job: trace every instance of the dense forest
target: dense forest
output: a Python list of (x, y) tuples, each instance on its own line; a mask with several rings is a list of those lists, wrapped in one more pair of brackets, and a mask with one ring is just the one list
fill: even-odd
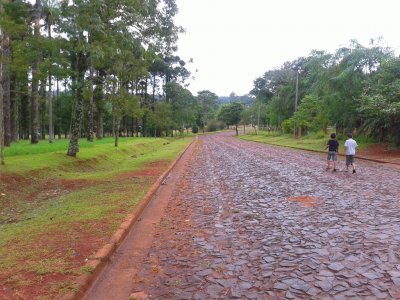
[(203, 127), (208, 119), (215, 114), (218, 96), (209, 91), (201, 91), (195, 98), (187, 88), (187, 81), (191, 75), (185, 66), (186, 62), (176, 55), (178, 35), (184, 30), (173, 22), (178, 9), (174, 0), (137, 1), (133, 0), (113, 1), (92, 0), (88, 1), (51, 0), (19, 1), (1, 1), (0, 8), (1, 51), (0, 56), (0, 100), (1, 140), (6, 147), (19, 140), (28, 139), (34, 144), (45, 138), (51, 143), (55, 138), (70, 138), (68, 155), (75, 156), (79, 150), (78, 139), (83, 137), (91, 141), (95, 138), (100, 139), (107, 135), (113, 135), (117, 146), (119, 136), (153, 136), (170, 135), (189, 127)]
[(374, 40), (366, 47), (354, 40), (349, 42), (349, 46), (339, 48), (333, 54), (325, 51), (312, 51), (308, 57), (300, 57), (292, 61), (284, 63), (281, 67), (268, 71), (254, 81), (254, 87), (251, 94), (257, 98), (250, 110), (255, 116), (259, 110), (262, 124), (271, 128), (279, 128), (297, 135), (308, 132), (326, 131), (328, 127), (333, 127), (338, 133), (353, 132), (374, 138), (378, 141), (393, 142), (400, 145), (400, 60), (391, 48), (382, 46), (382, 40)]

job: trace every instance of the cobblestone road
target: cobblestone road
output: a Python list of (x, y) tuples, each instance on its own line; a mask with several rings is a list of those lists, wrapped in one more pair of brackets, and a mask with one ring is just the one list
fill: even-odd
[[(175, 196), (170, 202), (165, 215), (157, 229), (157, 233), (147, 260), (143, 264), (143, 271), (134, 278), (133, 295), (147, 295), (147, 299), (400, 299), (400, 170), (370, 162), (358, 161), (358, 173), (354, 174), (343, 172), (325, 172), (325, 155), (304, 152), (241, 141), (226, 134), (203, 136), (199, 141), (191, 164), (182, 181), (178, 183)], [(342, 157), (338, 168), (343, 169), (344, 165)]]

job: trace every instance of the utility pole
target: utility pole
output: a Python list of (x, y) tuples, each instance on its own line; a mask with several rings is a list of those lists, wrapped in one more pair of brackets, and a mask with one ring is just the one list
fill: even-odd
[(296, 83), (295, 98), (295, 112), (297, 111), (298, 99), (298, 85), (299, 77), (298, 70), (296, 70)]
[[(295, 114), (297, 110), (298, 100), (298, 89), (299, 73), (297, 68), (296, 71), (296, 80), (295, 97), (295, 107), (294, 112)], [(296, 124), (294, 127), (294, 137), (296, 138), (298, 136), (297, 133)]]
[(260, 129), (260, 102), (258, 105), (258, 111), (257, 126), (259, 132)]

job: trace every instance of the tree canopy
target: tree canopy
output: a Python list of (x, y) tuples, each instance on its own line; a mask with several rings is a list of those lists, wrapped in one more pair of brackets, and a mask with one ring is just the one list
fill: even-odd
[(19, 139), (30, 139), (33, 144), (48, 137), (50, 143), (56, 136), (71, 138), (67, 155), (76, 156), (79, 150), (79, 138), (85, 137), (92, 142), (95, 135), (99, 140), (107, 134), (113, 135), (118, 146), (118, 137), (139, 135), (148, 136), (172, 135), (176, 129), (180, 131), (193, 126), (204, 126), (208, 118), (215, 118), (217, 96), (211, 92), (207, 94), (203, 90), (196, 98), (187, 88), (187, 80), (190, 76), (185, 60), (176, 54), (178, 34), (184, 31), (173, 19), (179, 10), (174, 0), (134, 1), (65, 0), (2, 1), (0, 5), (1, 84), (0, 99), (3, 105), (4, 117), (1, 122), (4, 127), (2, 140), (7, 147)]
[[(333, 54), (325, 51), (312, 51), (308, 57), (300, 57), (292, 61), (286, 62), (280, 67), (272, 70), (266, 71), (264, 75), (254, 80), (254, 87), (250, 93), (255, 97), (255, 103), (266, 103), (265, 121), (269, 126), (280, 127), (288, 131), (293, 131), (295, 127), (299, 126), (305, 131), (312, 131), (325, 130), (329, 126), (334, 126), (339, 134), (357, 129), (362, 133), (383, 140), (394, 141), (400, 144), (399, 125), (399, 102), (400, 58), (395, 56), (393, 50), (380, 44), (380, 40), (373, 40), (366, 48), (353, 39), (348, 46), (339, 48)], [(299, 97), (297, 109), (295, 105), (296, 85), (296, 72), (299, 77), (298, 93)]]
[(224, 122), (229, 126), (230, 125), (235, 125), (236, 135), (238, 135), (238, 126), (240, 122), (242, 119), (242, 115), (244, 108), (242, 104), (237, 102), (232, 102), (234, 103), (227, 104), (222, 106), (219, 113), (218, 118)]

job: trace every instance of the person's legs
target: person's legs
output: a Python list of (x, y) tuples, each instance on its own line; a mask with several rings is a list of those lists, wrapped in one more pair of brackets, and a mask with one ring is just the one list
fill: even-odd
[(351, 165), (352, 167), (353, 173), (356, 173), (355, 165), (354, 160), (354, 155), (350, 155), (346, 156), (346, 171), (348, 170), (348, 166)]
[(326, 170), (330, 169), (330, 162), (331, 156), (329, 152), (328, 151), (326, 166)]
[(337, 167), (337, 155), (335, 152), (332, 158), (333, 160), (333, 171), (336, 171)]

